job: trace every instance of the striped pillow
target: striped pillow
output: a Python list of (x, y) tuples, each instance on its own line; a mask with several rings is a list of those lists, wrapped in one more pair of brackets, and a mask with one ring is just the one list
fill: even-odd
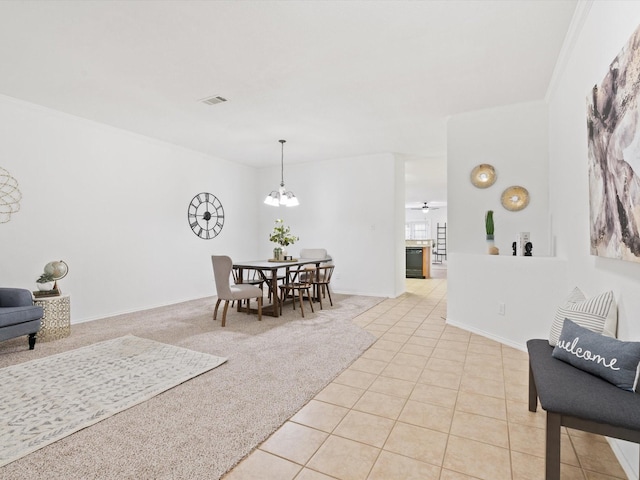
[(576, 287), (570, 294), (564, 303), (558, 307), (551, 329), (549, 340), (550, 346), (556, 346), (561, 333), (565, 317), (577, 324), (594, 332), (610, 337), (616, 338), (617, 322), (617, 306), (612, 290), (588, 299), (587, 299), (581, 290)]

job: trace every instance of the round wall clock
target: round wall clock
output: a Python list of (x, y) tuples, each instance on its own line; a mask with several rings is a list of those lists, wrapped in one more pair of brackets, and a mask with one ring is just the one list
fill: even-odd
[(223, 228), (224, 222), (224, 210), (222, 204), (216, 196), (210, 193), (202, 192), (193, 197), (188, 207), (188, 222), (193, 232), (199, 237), (205, 239), (211, 239), (217, 236)]

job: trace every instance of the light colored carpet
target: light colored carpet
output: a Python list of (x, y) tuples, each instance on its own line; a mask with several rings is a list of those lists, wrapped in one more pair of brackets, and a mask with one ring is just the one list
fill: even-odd
[(216, 299), (209, 298), (158, 309), (73, 325), (71, 337), (60, 340), (37, 344), (34, 352), (26, 348), (26, 337), (0, 342), (0, 367), (19, 363), (128, 334), (146, 338), (229, 359), (226, 363), (150, 399), (58, 441), (0, 468), (0, 479), (58, 479), (92, 478), (101, 479), (218, 479), (250, 452), (321, 390), (376, 340), (372, 335), (357, 326), (350, 320), (380, 302), (381, 298), (334, 295), (334, 306), (302, 318), (288, 306), (283, 317), (277, 319), (266, 316), (259, 323), (256, 316), (230, 310), (225, 328), (211, 318)]
[(0, 369), (0, 467), (117, 413), (147, 400), (158, 394), (224, 363), (227, 359), (128, 335), (51, 356)]

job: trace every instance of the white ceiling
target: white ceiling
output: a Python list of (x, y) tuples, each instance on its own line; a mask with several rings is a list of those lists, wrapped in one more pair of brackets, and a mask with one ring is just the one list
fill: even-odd
[[(272, 1), (0, 1), (0, 93), (177, 144), (218, 157), (258, 167), (280, 163), (280, 138), (286, 139), (285, 164), (387, 152), (397, 153), (407, 159), (407, 203), (446, 200), (446, 118), (453, 114), (501, 105), (543, 99), (578, 0)], [(198, 101), (216, 95), (229, 99), (212, 107)]]

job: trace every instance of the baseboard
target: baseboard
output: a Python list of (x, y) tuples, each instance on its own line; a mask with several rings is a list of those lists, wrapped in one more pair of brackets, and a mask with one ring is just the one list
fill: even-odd
[[(639, 478), (640, 472), (635, 470), (638, 466), (638, 461), (631, 462), (629, 458), (625, 454), (621, 446), (622, 441), (614, 438), (606, 437), (606, 441), (607, 440), (614, 454), (619, 462), (621, 466), (628, 478), (632, 480)], [(630, 443), (631, 447), (637, 449), (637, 445)]]
[(447, 324), (482, 336), (491, 339), (500, 343), (521, 351), (527, 352), (526, 345), (517, 343), (505, 338), (497, 336), (476, 328), (463, 323), (454, 321), (449, 319), (450, 318), (445, 318)]
[(72, 318), (71, 325), (77, 324), (119, 316), (122, 315), (146, 311), (179, 304), (209, 298), (214, 298), (216, 297), (211, 295), (206, 297), (201, 297), (191, 298), (152, 305), (150, 306), (139, 307), (113, 312), (103, 315), (77, 319)]

